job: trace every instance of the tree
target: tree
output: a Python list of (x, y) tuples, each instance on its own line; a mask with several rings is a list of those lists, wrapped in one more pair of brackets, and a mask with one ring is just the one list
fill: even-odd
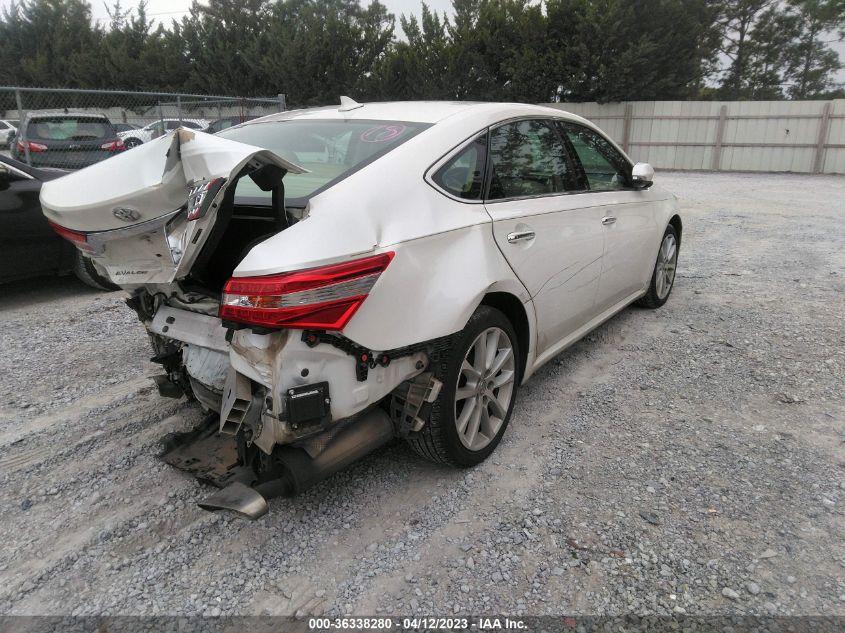
[(822, 38), (838, 29), (838, 40), (843, 39), (843, 24), (845, 24), (845, 0), (789, 0), (788, 13), (796, 20), (795, 36), (785, 49), (783, 74), (785, 82), (788, 86), (787, 93), (792, 99), (805, 99), (821, 95), (835, 87), (834, 76), (842, 67), (838, 54)]
[(97, 54), (104, 34), (103, 30), (93, 25), (90, 5), (82, 0), (32, 0), (13, 4), (3, 12), (0, 27), (0, 73), (5, 83), (16, 85), (42, 85), (62, 87), (76, 87), (80, 86), (101, 87)]
[(744, 84), (748, 81), (747, 74), (749, 54), (749, 41), (760, 17), (770, 8), (776, 4), (777, 0), (722, 0), (718, 6), (719, 13), (718, 22), (721, 29), (723, 40), (721, 51), (731, 62), (722, 81), (722, 95), (728, 99), (738, 99), (742, 96)]
[[(338, 97), (344, 94), (351, 96), (366, 92), (372, 84), (372, 73), (387, 53), (393, 39), (394, 19), (382, 4), (374, 0), (364, 9), (356, 0), (278, 0), (272, 7), (271, 14), (265, 26), (261, 55), (254, 59), (255, 66), (264, 77), (271, 78), (272, 87), (290, 94), (294, 103), (301, 105), (337, 103)], [(264, 94), (269, 90), (265, 83)]]
[(767, 8), (760, 16), (746, 43), (744, 76), (738, 89), (734, 94), (743, 99), (772, 100), (783, 98), (782, 82), (782, 70), (787, 49), (798, 33), (799, 27), (797, 16), (782, 11), (779, 6), (774, 5)]
[(395, 96), (405, 99), (456, 99), (456, 92), (451, 80), (449, 59), (450, 42), (447, 30), (448, 20), (431, 11), (423, 1), (421, 9), (421, 18), (400, 16), (400, 25), (408, 41), (395, 42), (377, 64), (365, 90), (367, 98), (386, 99)]
[(547, 0), (549, 42), (556, 56), (551, 68), (557, 86), (558, 98), (568, 101), (597, 101), (682, 99), (694, 97), (700, 92), (717, 47), (713, 7), (704, 0)]
[[(647, 100), (703, 98), (813, 98), (835, 93), (834, 77), (841, 64), (829, 42), (845, 36), (845, 0), (512, 0), (454, 0), (451, 17), (433, 12), (423, 2), (420, 14), (399, 17), (405, 39), (396, 39), (394, 17), (376, 0), (235, 0), (195, 0), (187, 16), (167, 26), (150, 21), (143, 1), (134, 11), (126, 10), (119, 0), (108, 9), (109, 19), (104, 25), (94, 24), (87, 0), (15, 0), (0, 12), (0, 82), (13, 85), (75, 87), (264, 96), (286, 92), (292, 105), (334, 104), (342, 93), (360, 99), (452, 99), (542, 102), (553, 100)], [(710, 81), (721, 59), (728, 59), (717, 91)]]
[(271, 14), (266, 0), (209, 0), (207, 4), (200, 4), (195, 0), (190, 9), (190, 14), (174, 25), (173, 37), (181, 39), (190, 69), (186, 87), (188, 91), (249, 96), (259, 94), (266, 94), (267, 86), (257, 62), (261, 59), (264, 29)]

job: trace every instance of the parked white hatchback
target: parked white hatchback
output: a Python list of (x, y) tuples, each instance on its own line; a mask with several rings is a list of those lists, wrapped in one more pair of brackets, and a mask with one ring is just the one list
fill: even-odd
[[(131, 293), (128, 301), (147, 328), (164, 375), (156, 378), (162, 394), (193, 397), (219, 417), (219, 431), (232, 436), (241, 466), (249, 469), (248, 485), (295, 493), (399, 435), (426, 458), (463, 467), (480, 463), (496, 448), (509, 424), (519, 385), (547, 361), (633, 301), (652, 309), (663, 305), (672, 290), (682, 231), (673, 196), (652, 185), (653, 168), (635, 164), (592, 123), (560, 110), (530, 105), (422, 102), (359, 104), (344, 98), (341, 107), (301, 110), (269, 116), (214, 135), (181, 129), (99, 164), (45, 184), (40, 197), (46, 216), (115, 282)], [(242, 484), (214, 504), (257, 515), (267, 510), (263, 499)]]

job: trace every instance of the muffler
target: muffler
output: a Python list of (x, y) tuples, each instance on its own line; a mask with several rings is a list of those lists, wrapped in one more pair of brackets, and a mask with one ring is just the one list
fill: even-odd
[(394, 436), (393, 424), (387, 413), (380, 408), (374, 408), (327, 440), (325, 447), (313, 457), (303, 448), (288, 445), (275, 448), (271, 458), (273, 467), (262, 477), (264, 481), (251, 488), (239, 482), (233, 483), (200, 502), (199, 506), (207, 510), (228, 509), (254, 520), (267, 513), (269, 507), (266, 500), (281, 496), (294, 496), (342, 469), (390, 441)]

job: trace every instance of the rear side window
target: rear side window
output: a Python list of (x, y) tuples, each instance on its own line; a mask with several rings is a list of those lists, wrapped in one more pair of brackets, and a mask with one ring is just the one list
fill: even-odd
[(470, 200), (477, 200), (481, 198), (482, 194), (487, 152), (487, 137), (486, 133), (477, 138), (463, 150), (445, 164), (434, 174), (433, 179), (444, 190), (459, 198)]
[[(268, 149), (308, 170), (306, 174), (287, 174), (284, 179), (286, 202), (293, 207), (303, 207), (310, 197), (338, 182), (352, 173), (394, 149), (427, 128), (430, 124), (415, 122), (368, 120), (340, 120), (294, 119), (282, 121), (271, 121), (226, 129), (218, 133), (223, 137)], [(249, 178), (241, 178), (237, 185), (236, 196), (243, 198), (264, 198), (269, 203), (271, 194), (260, 190)]]
[(584, 171), (590, 190), (597, 191), (603, 191), (623, 189), (628, 186), (627, 172), (628, 168), (627, 162), (624, 158), (611, 144), (608, 140), (591, 130), (579, 125), (563, 122), (562, 127), (575, 152)]
[(490, 152), (491, 172), (488, 199), (493, 200), (554, 194), (574, 190), (576, 186), (576, 178), (567, 157), (563, 142), (557, 131), (550, 122), (543, 120), (524, 120), (505, 124), (493, 129), (490, 138)]
[(41, 118), (31, 121), (27, 128), (27, 138), (31, 140), (52, 140), (56, 141), (69, 140), (82, 141), (115, 137), (116, 133), (109, 122), (99, 119), (91, 119), (60, 117), (55, 118)]

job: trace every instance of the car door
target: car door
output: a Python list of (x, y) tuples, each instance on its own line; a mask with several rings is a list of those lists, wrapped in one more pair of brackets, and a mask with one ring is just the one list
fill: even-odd
[(55, 271), (60, 267), (62, 251), (62, 241), (50, 228), (41, 211), (39, 196), (41, 185), (39, 180), (9, 164), (0, 162), (9, 173), (0, 177), (0, 280), (16, 279)]
[(649, 280), (655, 256), (653, 237), (656, 233), (657, 211), (652, 192), (633, 188), (631, 180), (631, 164), (604, 136), (585, 126), (569, 122), (560, 122), (561, 127), (589, 192), (590, 204), (601, 210), (602, 223), (605, 234), (602, 270), (597, 294), (596, 311), (601, 313), (628, 299), (645, 288)]
[(492, 218), (495, 240), (515, 273), (527, 288), (533, 300), (537, 317), (537, 355), (561, 345), (592, 319), (600, 274), (604, 235), (601, 209), (592, 208), (588, 197), (578, 194), (579, 184), (574, 164), (567, 153), (563, 139), (553, 120), (531, 119), (506, 122), (490, 129), (487, 193), (484, 205)]

